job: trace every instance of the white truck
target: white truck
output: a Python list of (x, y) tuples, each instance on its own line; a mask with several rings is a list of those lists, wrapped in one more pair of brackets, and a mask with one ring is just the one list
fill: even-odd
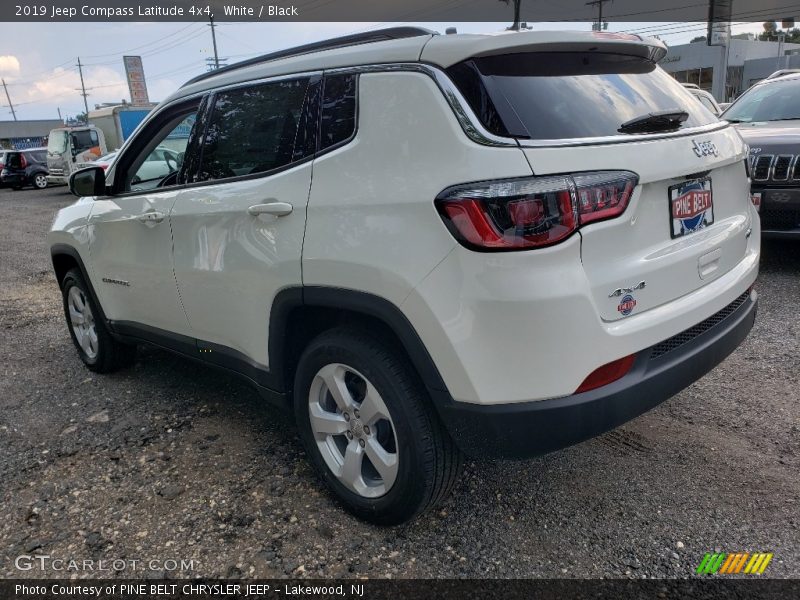
[(72, 173), (88, 165), (107, 153), (111, 149), (119, 149), (153, 107), (136, 107), (126, 104), (92, 110), (88, 116), (89, 125), (62, 127), (51, 130), (48, 138), (47, 157), (49, 175), (47, 179), (49, 184), (67, 184)]

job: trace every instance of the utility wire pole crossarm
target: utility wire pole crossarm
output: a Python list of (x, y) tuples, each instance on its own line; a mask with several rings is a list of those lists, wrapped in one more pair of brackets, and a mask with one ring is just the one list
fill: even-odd
[(8, 102), (8, 105), (11, 111), (13, 118), (14, 121), (17, 121), (15, 110), (11, 101), (10, 97), (5, 80), (3, 78), (2, 80), (2, 84), (4, 88), (6, 97)]
[(595, 31), (603, 31), (603, 5), (607, 2), (613, 2), (613, 0), (593, 0), (585, 3), (588, 6), (598, 6), (598, 18), (596, 26), (592, 28), (597, 30)]

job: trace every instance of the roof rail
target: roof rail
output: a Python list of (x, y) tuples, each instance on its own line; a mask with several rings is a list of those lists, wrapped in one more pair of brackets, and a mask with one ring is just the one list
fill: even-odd
[(182, 87), (210, 78), (217, 75), (262, 63), (305, 54), (374, 42), (384, 41), (428, 35), (437, 35), (434, 31), (419, 27), (395, 27), (344, 36), (307, 44), (259, 56), (213, 70), (195, 77), (186, 82)]
[(700, 89), (698, 84), (690, 83), (682, 83), (681, 85), (686, 88), (695, 89)]
[(790, 74), (795, 74), (800, 73), (800, 69), (781, 69), (776, 71), (769, 75), (766, 79), (771, 79), (785, 75)]

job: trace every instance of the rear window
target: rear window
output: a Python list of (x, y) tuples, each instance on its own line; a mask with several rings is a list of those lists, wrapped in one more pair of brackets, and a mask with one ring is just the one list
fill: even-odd
[(550, 53), (529, 53), (478, 58), (459, 63), (447, 71), (485, 127), (494, 134), (538, 140), (583, 138), (620, 135), (619, 129), (622, 124), (652, 112), (682, 110), (689, 114), (681, 127), (688, 128), (708, 124), (717, 120), (704, 110), (679, 83), (651, 61), (642, 58), (616, 54), (588, 52), (554, 52)]
[(6, 155), (5, 161), (5, 165), (9, 168), (13, 169), (17, 169), (21, 168), (21, 153), (17, 152), (11, 152)]

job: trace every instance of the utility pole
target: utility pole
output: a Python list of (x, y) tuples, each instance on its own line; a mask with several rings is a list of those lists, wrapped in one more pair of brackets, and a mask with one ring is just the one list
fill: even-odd
[(8, 103), (10, 109), (13, 116), (13, 120), (17, 122), (17, 116), (16, 118), (15, 110), (11, 101), (7, 86), (3, 78), (2, 80), (2, 84), (4, 88)]
[(603, 31), (603, 4), (607, 2), (611, 2), (614, 0), (593, 0), (585, 3), (588, 6), (598, 6), (598, 18), (596, 27), (596, 31)]
[(213, 16), (211, 16), (209, 25), (211, 29), (213, 45), (214, 53), (214, 60), (215, 68), (218, 69), (220, 68), (216, 39), (215, 32), (215, 26)]
[(82, 70), (82, 65), (79, 57), (78, 56), (77, 66), (79, 70), (81, 85), (81, 94), (83, 98), (86, 118), (88, 124), (88, 102), (87, 100), (88, 94), (86, 91)]
[(59, 120), (63, 122), (62, 114), (60, 108), (61, 107), (57, 107), (58, 115)]

